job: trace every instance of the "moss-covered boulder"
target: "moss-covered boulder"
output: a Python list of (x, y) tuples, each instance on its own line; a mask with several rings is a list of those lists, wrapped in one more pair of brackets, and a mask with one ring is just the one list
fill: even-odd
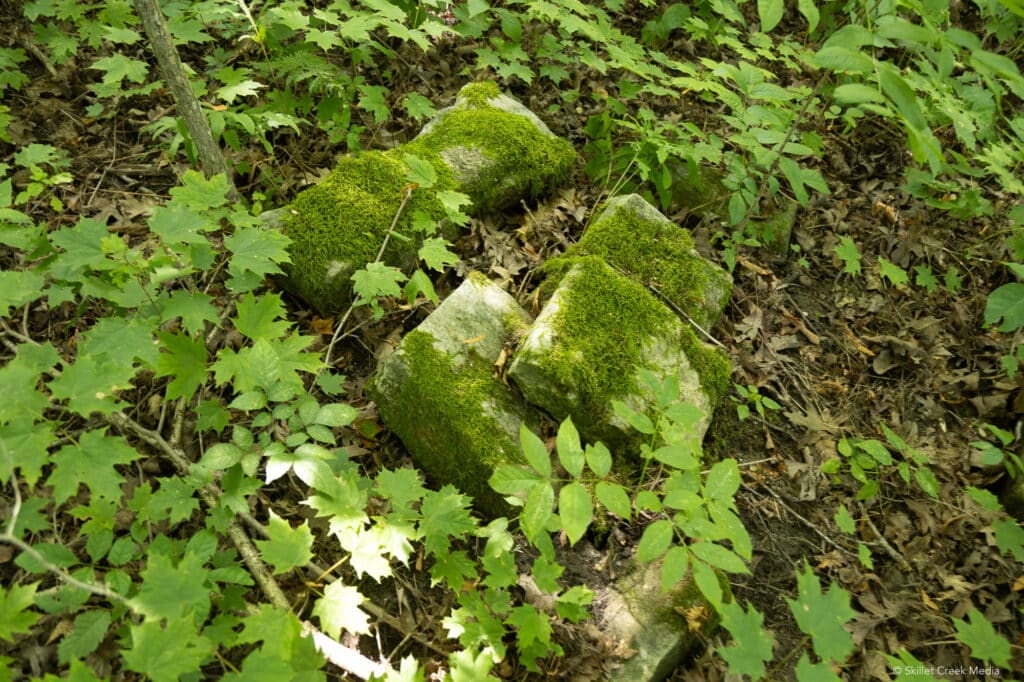
[(653, 407), (654, 397), (641, 383), (639, 372), (649, 370), (661, 379), (672, 374), (678, 375), (682, 400), (700, 409), (706, 416), (697, 424), (698, 436), (703, 437), (715, 403), (728, 387), (730, 368), (728, 359), (715, 348), (699, 341), (692, 329), (643, 285), (611, 268), (603, 259), (594, 255), (574, 258), (572, 266), (542, 310), (513, 359), (508, 374), (529, 402), (542, 408), (559, 421), (569, 416), (587, 440), (601, 440), (614, 445), (634, 444), (636, 434), (612, 408), (613, 401), (619, 400), (637, 412), (647, 412)]
[[(418, 245), (415, 231), (409, 228), (413, 217), (424, 212), (440, 222), (445, 214), (436, 193), (447, 190), (469, 195), (472, 215), (496, 211), (521, 199), (546, 194), (565, 180), (577, 156), (571, 145), (553, 135), (549, 129), (519, 103), (500, 92), (494, 83), (477, 83), (464, 86), (453, 106), (442, 110), (412, 142), (384, 152), (374, 151), (345, 156), (327, 178), (299, 195), (278, 217), (291, 241), (289, 251), (291, 262), (284, 285), (320, 311), (327, 312), (344, 306), (351, 298), (351, 274), (374, 260), (397, 214), (396, 230), (412, 239), (391, 239), (383, 259), (392, 266), (405, 267), (414, 264)], [(402, 207), (408, 184), (405, 161), (407, 154), (431, 162), (438, 178), (434, 187), (415, 190)]]
[(471, 276), (414, 330), (406, 335), (396, 350), (382, 364), (367, 391), (377, 404), (383, 423), (400, 438), (417, 463), (440, 484), (450, 483), (472, 496), (479, 510), (492, 516), (509, 515), (512, 509), (487, 484), (498, 465), (525, 462), (519, 446), (519, 428), (524, 423), (537, 432), (541, 414), (521, 401), (495, 375), (495, 366), (505, 343), (525, 330), (532, 320), (509, 295), (481, 275)]
[(579, 242), (566, 252), (565, 257), (549, 262), (545, 269), (556, 276), (567, 270), (573, 256), (593, 255), (602, 257), (612, 266), (654, 290), (701, 326), (707, 328), (717, 320), (731, 295), (732, 279), (726, 271), (700, 256), (696, 251), (689, 233), (675, 224), (639, 195), (631, 194), (611, 198), (597, 214)]

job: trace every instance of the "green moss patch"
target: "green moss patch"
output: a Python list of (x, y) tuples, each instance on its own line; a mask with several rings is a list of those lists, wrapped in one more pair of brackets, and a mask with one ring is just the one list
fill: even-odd
[(474, 353), (466, 353), (461, 363), (454, 362), (452, 356), (435, 347), (435, 338), (427, 332), (416, 330), (407, 334), (397, 354), (402, 356), (388, 360), (391, 371), (402, 372), (401, 377), (385, 377), (387, 381), (400, 381), (403, 387), (394, 395), (382, 396), (374, 383), (369, 387), (370, 394), (378, 403), (382, 419), (405, 444), (421, 466), (439, 482), (451, 483), (472, 496), (479, 509), (496, 516), (509, 514), (511, 508), (489, 487), (488, 480), (499, 465), (525, 462), (518, 445), (518, 428), (522, 421), (535, 430), (539, 427), (538, 421), (493, 375), (493, 364)]
[[(731, 280), (725, 271), (699, 256), (694, 249), (692, 240), (686, 230), (673, 224), (637, 195), (613, 199), (589, 227), (579, 242), (566, 252), (566, 258), (584, 255), (601, 256), (611, 265), (655, 290), (662, 296), (683, 311), (697, 324), (706, 327), (716, 321), (731, 293)], [(559, 257), (546, 264), (545, 270), (557, 278), (568, 270), (571, 262)]]

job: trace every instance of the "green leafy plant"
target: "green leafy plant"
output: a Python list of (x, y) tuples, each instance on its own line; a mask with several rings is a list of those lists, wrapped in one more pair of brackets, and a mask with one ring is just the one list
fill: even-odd
[[(879, 476), (886, 471), (895, 470), (904, 483), (910, 484), (911, 474), (921, 490), (933, 498), (937, 497), (939, 489), (938, 481), (930, 468), (928, 456), (909, 445), (886, 425), (881, 423), (880, 427), (886, 439), (886, 443), (873, 439), (841, 438), (836, 448), (843, 459), (836, 458), (828, 460), (821, 466), (824, 474), (836, 475), (842, 468), (845, 459), (848, 473), (862, 485), (856, 499), (867, 500), (875, 498), (879, 492)], [(901, 457), (897, 462), (890, 449), (895, 450)]]
[(781, 405), (771, 398), (760, 393), (757, 387), (751, 385), (745, 386), (738, 384), (733, 384), (738, 396), (731, 396), (731, 400), (736, 404), (737, 417), (743, 422), (751, 416), (751, 407), (763, 419), (768, 419), (770, 411), (778, 411), (782, 409)]

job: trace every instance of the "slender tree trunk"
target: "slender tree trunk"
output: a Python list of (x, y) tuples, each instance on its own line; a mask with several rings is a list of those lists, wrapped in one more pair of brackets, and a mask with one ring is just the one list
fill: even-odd
[(229, 185), (229, 198), (237, 200), (238, 196), (221, 150), (214, 140), (209, 124), (190, 85), (179, 55), (166, 26), (166, 22), (157, 0), (134, 0), (135, 7), (157, 59), (162, 77), (170, 88), (179, 114), (183, 117), (197, 150), (201, 167), (207, 177), (224, 173)]

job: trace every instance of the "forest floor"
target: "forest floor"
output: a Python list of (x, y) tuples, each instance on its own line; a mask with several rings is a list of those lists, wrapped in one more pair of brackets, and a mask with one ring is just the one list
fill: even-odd
[[(853, 130), (819, 129), (826, 150), (820, 169), (832, 191), (798, 213), (791, 242), (799, 251), (741, 247), (731, 302), (711, 333), (733, 357), (735, 383), (775, 400), (782, 408), (741, 421), (730, 398), (721, 403), (705, 445), (708, 457), (734, 457), (743, 464), (740, 513), (755, 542), (750, 575), (733, 577), (734, 595), (765, 613), (765, 627), (774, 632), (777, 658), (769, 678), (790, 680), (804, 639), (784, 601), (796, 595), (795, 569), (807, 562), (821, 578), (849, 591), (857, 616), (851, 625), (858, 648), (842, 672), (849, 680), (889, 680), (894, 671), (884, 656), (905, 648), (930, 666), (956, 668), (972, 661), (949, 622), (976, 607), (1017, 645), (1024, 645), (1021, 564), (997, 552), (986, 518), (964, 493), (965, 485), (1000, 491), (1004, 470), (982, 467), (972, 442), (983, 438), (982, 423), (1019, 433), (1024, 407), (1022, 382), (1009, 382), (997, 359), (1008, 352), (1008, 340), (983, 328), (985, 295), (1002, 281), (996, 221), (960, 221), (901, 192), (902, 173), (910, 161), (900, 130), (866, 126)], [(147, 211), (162, 202), (187, 166), (180, 157), (172, 158), (141, 129), (169, 111), (169, 98), (160, 93), (123, 102), (111, 118), (89, 119), (84, 110), (90, 102), (88, 63), (72, 59), (51, 74), (29, 63), (34, 80), (4, 103), (11, 107), (13, 144), (51, 144), (71, 152), (74, 181), (59, 190), (67, 221), (89, 215), (143, 239)], [(474, 269), (507, 285), (529, 309), (540, 265), (578, 237), (604, 194), (579, 170), (572, 183), (544, 204), (475, 221), (457, 246), (464, 260), (436, 284), (442, 297)], [(396, 466), (406, 458), (399, 443), (376, 424), (374, 407), (361, 393), (382, 347), (395, 341), (430, 311), (393, 309), (380, 323), (362, 317), (344, 340), (337, 369), (348, 376), (348, 400), (362, 409), (359, 427), (345, 447), (369, 467)], [(843, 436), (883, 439), (884, 424), (926, 458), (941, 487), (936, 500), (889, 469), (878, 474), (879, 494), (867, 502), (855, 499), (861, 485), (845, 474), (834, 477), (820, 472)], [(423, 55), (404, 47), (391, 63), (364, 69), (366, 79), (385, 78), (394, 93), (417, 91), (441, 107), (464, 85), (473, 54), (437, 48)], [(272, 202), (280, 206), (331, 168), (339, 153), (316, 131), (279, 134), (272, 155), (256, 147), (237, 155), (278, 180)], [(552, 91), (516, 83), (509, 91), (537, 113), (558, 104), (557, 113), (540, 113), (554, 131), (583, 149), (585, 120), (601, 105), (588, 96), (567, 105)], [(421, 654), (427, 658), (448, 647), (439, 624), (445, 598), (411, 570), (398, 576), (396, 591), (419, 620)], [(548, 670), (555, 679), (598, 674), (606, 654), (586, 631), (558, 631), (575, 662)], [(919, 286), (894, 286), (879, 275), (879, 256), (907, 270), (922, 262), (950, 279), (930, 292)], [(672, 680), (723, 680), (725, 666), (712, 650), (726, 642), (716, 634), (694, 662), (677, 670)], [(364, 148), (388, 147), (412, 138), (420, 125), (399, 117), (376, 129), (369, 121)], [(722, 261), (711, 239), (720, 226), (693, 216), (686, 206), (673, 206), (671, 218), (692, 229), (703, 255)], [(287, 299), (294, 321), (309, 332), (329, 332), (332, 321), (320, 319), (299, 300)], [(834, 251), (843, 236), (851, 238), (863, 255), (861, 274), (848, 274)], [(843, 504), (856, 522), (855, 535), (843, 534), (834, 519)], [(627, 550), (636, 528), (618, 528), (611, 536)], [(858, 560), (857, 540), (871, 548), (871, 569)], [(512, 680), (524, 675), (512, 661), (496, 671)], [(30, 320), (35, 329), (59, 329), (63, 320)], [(243, 196), (267, 189), (238, 177)], [(298, 490), (293, 499), (264, 500), (265, 505), (297, 505)], [(597, 80), (579, 85), (588, 94), (603, 87)]]

